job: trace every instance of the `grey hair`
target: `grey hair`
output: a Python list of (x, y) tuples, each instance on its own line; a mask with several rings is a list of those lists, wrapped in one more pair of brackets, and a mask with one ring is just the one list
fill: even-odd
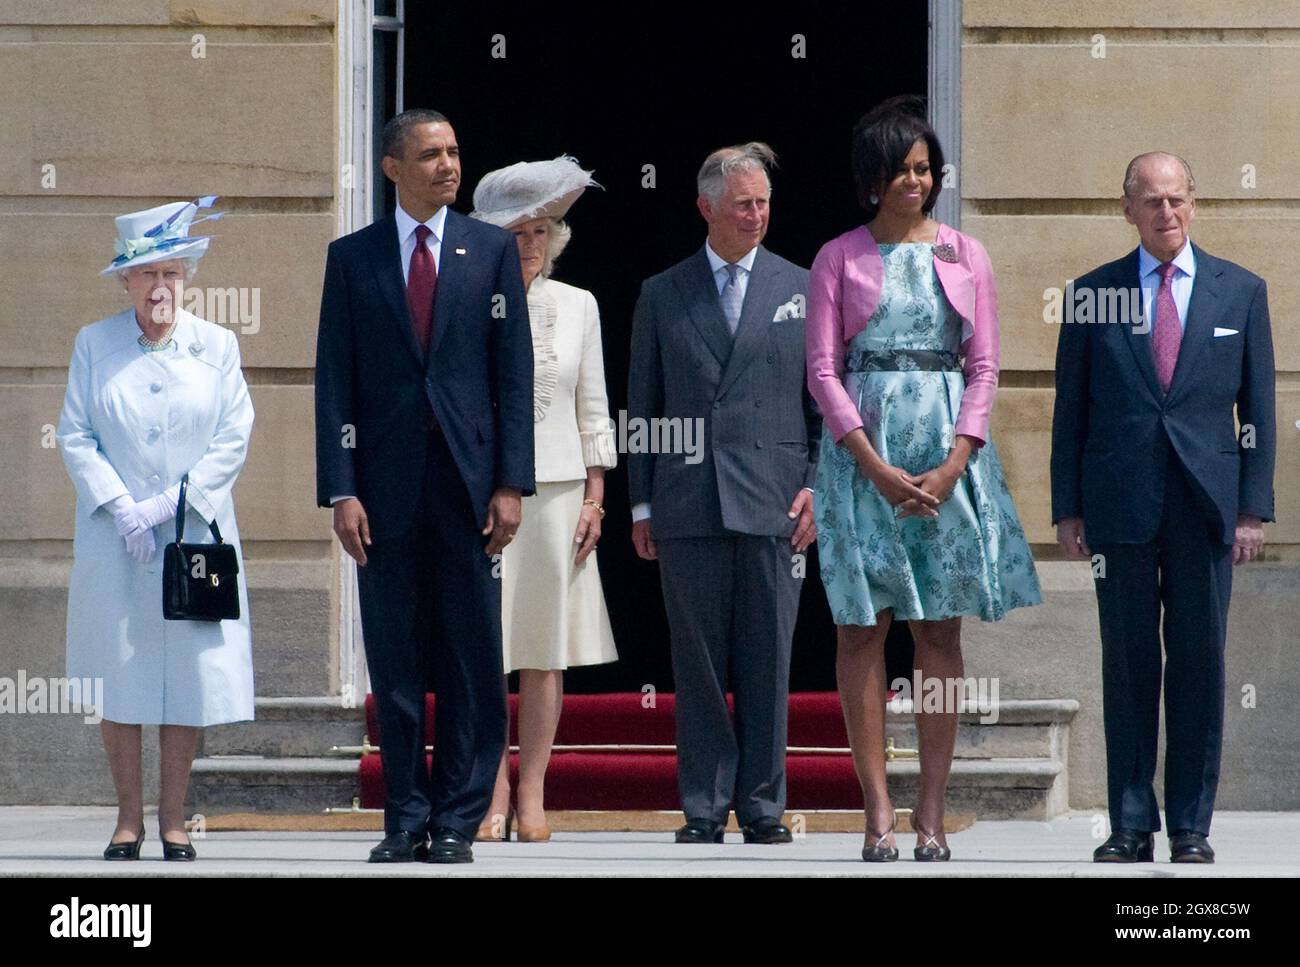
[(555, 263), (571, 239), (573, 230), (561, 218), (549, 218), (550, 230), (548, 234), (547, 249), (543, 258), (543, 263), (540, 274), (545, 278), (550, 279)]
[(765, 143), (757, 141), (718, 149), (708, 154), (697, 175), (697, 193), (715, 203), (722, 198), (727, 178), (741, 172), (761, 170), (764, 174), (771, 190), (770, 170), (777, 166), (776, 154), (770, 146)]
[(1153, 151), (1140, 154), (1132, 159), (1127, 166), (1124, 179), (1123, 192), (1126, 197), (1132, 197), (1138, 186), (1137, 168), (1142, 161), (1153, 158), (1163, 158), (1172, 159), (1180, 163), (1185, 172), (1189, 194), (1194, 194), (1195, 188), (1195, 183), (1191, 168), (1188, 162), (1181, 157), (1172, 153), (1163, 151)]
[[(179, 261), (182, 263), (185, 283), (188, 284), (193, 278), (197, 270), (198, 264), (198, 259), (193, 257), (185, 257), (175, 260), (157, 260), (160, 261)], [(130, 267), (117, 269), (115, 273), (119, 280), (125, 285)]]

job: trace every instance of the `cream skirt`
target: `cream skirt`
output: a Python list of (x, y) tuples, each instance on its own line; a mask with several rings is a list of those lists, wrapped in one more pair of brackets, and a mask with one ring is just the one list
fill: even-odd
[(573, 563), (577, 546), (573, 540), (582, 507), (585, 480), (537, 483), (537, 494), (523, 498), (521, 525), (513, 541), (505, 547), (501, 560), (503, 657), (506, 673), (520, 668), (549, 670), (617, 661), (616, 651), (594, 550), (580, 567)]

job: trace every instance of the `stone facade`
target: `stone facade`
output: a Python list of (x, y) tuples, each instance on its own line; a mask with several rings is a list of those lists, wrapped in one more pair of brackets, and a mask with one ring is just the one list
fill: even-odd
[[(326, 514), (313, 509), (312, 362), (325, 246), (342, 225), (337, 1), (129, 0), (87, 6), (74, 0), (0, 3), (0, 322), (0, 488), (6, 512), (0, 516), (0, 676), (62, 675), (64, 610), (71, 549), (73, 492), (52, 439), (75, 329), (125, 307), (118, 287), (87, 272), (104, 262), (110, 215), (198, 194), (221, 194), (221, 241), (202, 262), (194, 286), (256, 288), (260, 297), (257, 324), (236, 325), (258, 420), (250, 457), (236, 491), (253, 611), (259, 696), (337, 696), (340, 564)], [(1268, 279), (1278, 365), (1277, 514), (1264, 561), (1237, 571), (1228, 660), (1229, 706), (1220, 801), (1222, 808), (1300, 809), (1297, 635), (1300, 624), (1300, 446), (1300, 281), (1291, 264), (1300, 248), (1300, 46), (1300, 11), (1284, 0), (1236, 7), (1200, 0), (1169, 7), (1105, 0), (1090, 3), (969, 0), (963, 5), (961, 227), (985, 242), (997, 269), (1002, 313), (1003, 377), (993, 428), (1043, 576), (1047, 602), (996, 625), (967, 624), (968, 674), (1000, 676), (1002, 698), (1074, 698), (1081, 703), (1070, 734), (1070, 805), (1105, 809), (1096, 614), (1086, 567), (1054, 560), (1047, 468), (1056, 328), (1043, 322), (1043, 291), (1131, 249), (1136, 240), (1117, 203), (1124, 166), (1139, 151), (1162, 147), (1187, 157), (1198, 176), (1197, 242)], [(74, 716), (0, 715), (0, 803), (112, 802), (112, 791), (97, 731)], [(145, 49), (148, 67), (122, 55), (126, 44)], [(1259, 707), (1244, 708), (1239, 696), (1252, 687)]]

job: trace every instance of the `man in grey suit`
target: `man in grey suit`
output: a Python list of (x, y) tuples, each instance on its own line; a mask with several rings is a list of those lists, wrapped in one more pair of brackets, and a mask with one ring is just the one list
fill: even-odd
[[(675, 684), (679, 790), (687, 822), (676, 834), (677, 843), (719, 843), (733, 805), (746, 842), (790, 842), (790, 830), (783, 825), (789, 664), (807, 547), (815, 540), (812, 491), (821, 421), (805, 385), (804, 308), (808, 272), (761, 247), (769, 219), (771, 148), (755, 141), (710, 153), (697, 175), (698, 207), (708, 226), (707, 242), (695, 255), (644, 282), (634, 316), (628, 411), (629, 440), (670, 446), (627, 446), (635, 548), (642, 559), (658, 560), (669, 623)], [(734, 693), (735, 723), (727, 709), (728, 685)]]

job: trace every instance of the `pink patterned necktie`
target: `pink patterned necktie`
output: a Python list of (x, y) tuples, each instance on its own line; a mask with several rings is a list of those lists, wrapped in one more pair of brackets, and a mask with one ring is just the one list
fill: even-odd
[(432, 320), (437, 283), (437, 274), (435, 261), (425, 242), (432, 233), (427, 226), (421, 224), (416, 227), (416, 245), (410, 261), (406, 294), (416, 340), (427, 357), (432, 329)]
[(1172, 277), (1177, 270), (1172, 262), (1161, 263), (1157, 270), (1162, 278), (1156, 299), (1152, 346), (1157, 377), (1164, 392), (1168, 393), (1178, 357), (1182, 335), (1182, 328), (1172, 290)]

